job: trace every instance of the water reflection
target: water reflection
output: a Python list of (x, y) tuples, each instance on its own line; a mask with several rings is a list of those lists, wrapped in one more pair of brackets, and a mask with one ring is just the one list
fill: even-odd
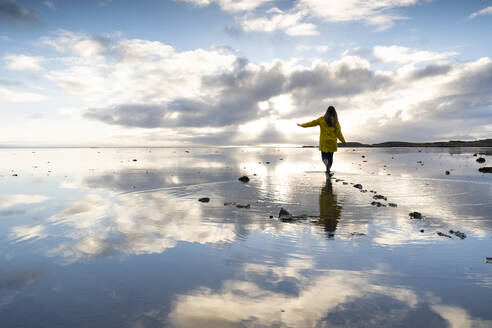
[(333, 237), (334, 233), (336, 229), (342, 213), (342, 207), (337, 200), (337, 196), (334, 192), (332, 183), (331, 179), (328, 175), (326, 178), (325, 185), (321, 189), (319, 197), (319, 202), (320, 218), (318, 223), (322, 225), (327, 233), (327, 237)]

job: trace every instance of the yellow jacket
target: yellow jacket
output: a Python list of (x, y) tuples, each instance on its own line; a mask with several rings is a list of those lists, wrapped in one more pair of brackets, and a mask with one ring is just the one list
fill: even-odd
[(323, 152), (337, 152), (337, 138), (344, 143), (346, 142), (342, 133), (340, 125), (337, 121), (336, 127), (331, 127), (327, 125), (323, 115), (317, 119), (300, 125), (305, 128), (309, 127), (320, 126), (319, 150)]

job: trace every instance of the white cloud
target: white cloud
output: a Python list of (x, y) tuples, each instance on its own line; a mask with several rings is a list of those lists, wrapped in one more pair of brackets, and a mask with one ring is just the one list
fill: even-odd
[(471, 14), (470, 14), (469, 18), (472, 19), (478, 16), (483, 15), (492, 15), (492, 6), (489, 6), (479, 11), (475, 12)]
[(237, 19), (237, 21), (244, 31), (255, 31), (272, 32), (278, 30), (283, 30), (286, 34), (294, 36), (307, 35), (317, 35), (318, 33), (314, 24), (300, 22), (305, 17), (301, 12), (293, 13), (285, 13), (279, 10), (277, 11), (273, 11), (274, 14), (268, 17), (255, 17), (251, 15), (247, 15), (241, 18)]
[(3, 57), (7, 64), (7, 68), (11, 70), (22, 71), (38, 71), (42, 70), (40, 63), (44, 61), (43, 57), (36, 56), (18, 55), (10, 54)]
[(440, 53), (428, 51), (417, 50), (405, 47), (397, 46), (377, 46), (373, 48), (373, 54), (375, 58), (384, 62), (412, 63), (431, 62), (435, 62), (448, 59), (450, 57), (458, 55), (458, 53), (454, 52), (446, 52)]
[(228, 11), (234, 12), (243, 11), (247, 11), (255, 9), (268, 3), (274, 0), (180, 0), (200, 6), (206, 6), (215, 3), (219, 5), (223, 10)]
[(50, 0), (46, 0), (45, 2), (44, 0), (44, 4), (48, 7), (53, 9), (54, 7), (55, 9), (55, 5), (54, 2)]
[(13, 206), (39, 203), (45, 201), (49, 199), (49, 197), (41, 195), (13, 194), (15, 195), (0, 196), (0, 208), (7, 208)]
[(10, 89), (0, 87), (0, 101), (11, 102), (21, 103), (22, 102), (31, 102), (43, 100), (47, 97), (35, 93), (27, 92), (20, 92), (9, 90)]

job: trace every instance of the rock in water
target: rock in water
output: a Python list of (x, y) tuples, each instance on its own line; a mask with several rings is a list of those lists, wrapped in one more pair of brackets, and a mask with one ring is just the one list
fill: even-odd
[(453, 238), (451, 236), (444, 233), (438, 231), (437, 234), (437, 235), (449, 238)]
[(293, 217), (286, 209), (282, 208), (281, 207), (278, 218), (283, 221), (292, 221), (293, 219)]
[(413, 212), (409, 213), (410, 218), (415, 219), (422, 219), (422, 214), (418, 212), (414, 211), (416, 212)]
[(205, 197), (197, 199), (201, 202), (203, 202), (207, 203), (211, 200), (210, 199), (209, 197)]
[(485, 173), (492, 173), (492, 167), (484, 167), (477, 169), (480, 171), (478, 172)]
[(360, 189), (364, 188), (363, 187), (361, 184), (355, 184), (353, 187)]
[(465, 239), (467, 237), (465, 233), (459, 231), (455, 231), (451, 230), (449, 231), (450, 233), (455, 235), (461, 239)]
[(397, 207), (397, 204), (395, 203), (389, 203), (387, 204), (391, 207)]
[(484, 163), (486, 161), (485, 158), (481, 157), (480, 157), (475, 160), (479, 163)]
[(386, 197), (382, 195), (375, 195), (374, 194), (373, 199), (382, 199), (386, 201), (387, 201), (387, 197)]
[(445, 173), (447, 175), (451, 174), (449, 173), (451, 172), (446, 170)]
[(236, 207), (239, 208), (245, 208), (249, 209), (250, 208), (250, 204), (237, 204)]
[(250, 179), (246, 176), (241, 176), (243, 177), (238, 178), (238, 180), (244, 183), (249, 182)]

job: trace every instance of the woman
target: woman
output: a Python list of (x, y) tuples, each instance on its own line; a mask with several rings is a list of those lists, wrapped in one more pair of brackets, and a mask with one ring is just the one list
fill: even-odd
[(342, 143), (346, 142), (342, 134), (340, 125), (338, 121), (338, 117), (335, 109), (333, 106), (329, 106), (324, 116), (318, 118), (318, 119), (302, 124), (296, 124), (304, 128), (318, 126), (320, 126), (320, 130), (319, 149), (321, 152), (322, 160), (326, 167), (326, 172), (330, 175), (330, 171), (333, 161), (333, 153), (337, 151), (337, 137)]

